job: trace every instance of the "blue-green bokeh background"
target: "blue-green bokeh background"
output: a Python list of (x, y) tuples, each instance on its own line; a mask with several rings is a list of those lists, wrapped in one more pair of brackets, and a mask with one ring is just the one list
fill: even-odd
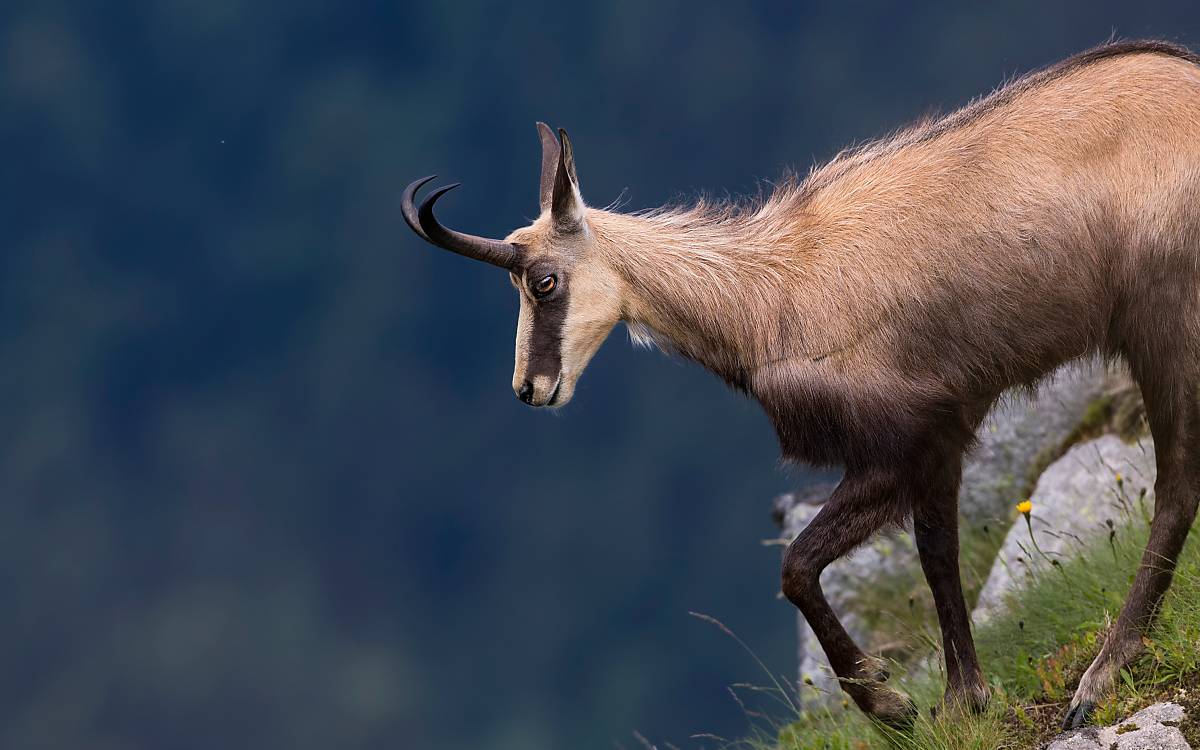
[(411, 179), (434, 171), (466, 185), (443, 203), (442, 218), (469, 231), (501, 236), (534, 214), (539, 153), (533, 124), (538, 118), (571, 130), (585, 196), (600, 205), (623, 195), (633, 209), (707, 193), (741, 192), (927, 112), (957, 106), (1013, 75), (1118, 35), (1200, 42), (1200, 9), (1188, 2), (802, 3), (614, 2), (595, 4), (182, 0), (115, 3), (10, 0), (0, 11), (0, 232), (0, 603), (0, 747), (71, 748), (602, 748), (638, 746), (631, 733), (693, 747), (695, 731), (737, 736), (746, 721), (724, 686), (764, 678), (736, 645), (687, 611), (719, 616), (781, 673), (792, 670), (792, 609), (776, 597), (778, 549), (759, 544), (772, 533), (769, 498), (807, 475), (780, 472), (771, 428), (756, 407), (696, 368), (630, 348), (618, 332), (593, 362), (573, 403), (556, 416), (523, 408), (509, 389), (516, 298), (502, 273), (423, 246), (399, 220), (398, 191)]

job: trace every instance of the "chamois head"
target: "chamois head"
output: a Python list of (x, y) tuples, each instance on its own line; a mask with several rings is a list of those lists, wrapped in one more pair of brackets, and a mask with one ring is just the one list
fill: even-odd
[(463, 234), (442, 226), (433, 215), (433, 203), (457, 183), (431, 192), (418, 207), (413, 207), (415, 194), (432, 176), (415, 181), (404, 190), (401, 209), (410, 228), (422, 238), (439, 247), (505, 268), (520, 297), (520, 311), (517, 327), (513, 388), (519, 399), (533, 406), (561, 406), (571, 399), (579, 376), (622, 314), (622, 279), (602, 257), (588, 222), (588, 210), (582, 200), (571, 144), (563, 129), (557, 137), (546, 124), (537, 122), (543, 153), (540, 184), (540, 215), (530, 226), (516, 230), (502, 241)]

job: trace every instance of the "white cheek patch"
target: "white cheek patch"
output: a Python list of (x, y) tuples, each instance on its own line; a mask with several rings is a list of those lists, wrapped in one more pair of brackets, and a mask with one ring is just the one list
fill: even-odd
[(569, 379), (578, 376), (607, 336), (618, 318), (619, 300), (617, 291), (598, 279), (582, 276), (577, 278), (571, 293), (568, 310), (563, 330), (562, 365), (564, 375)]

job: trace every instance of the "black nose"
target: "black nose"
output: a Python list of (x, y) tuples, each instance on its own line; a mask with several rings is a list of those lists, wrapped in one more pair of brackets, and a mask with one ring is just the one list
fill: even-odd
[(532, 383), (527, 380), (522, 385), (517, 393), (517, 397), (523, 402), (528, 404), (532, 401), (534, 390)]

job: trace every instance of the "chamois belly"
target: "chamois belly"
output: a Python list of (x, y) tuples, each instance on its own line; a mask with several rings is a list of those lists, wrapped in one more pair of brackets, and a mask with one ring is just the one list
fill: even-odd
[(957, 397), (939, 380), (926, 378), (914, 379), (895, 370), (883, 368), (854, 374), (819, 362), (803, 362), (783, 368), (765, 369), (755, 373), (750, 390), (771, 418), (786, 459), (818, 466), (862, 466), (904, 462), (931, 439), (958, 441), (965, 447), (973, 439), (975, 400)]

